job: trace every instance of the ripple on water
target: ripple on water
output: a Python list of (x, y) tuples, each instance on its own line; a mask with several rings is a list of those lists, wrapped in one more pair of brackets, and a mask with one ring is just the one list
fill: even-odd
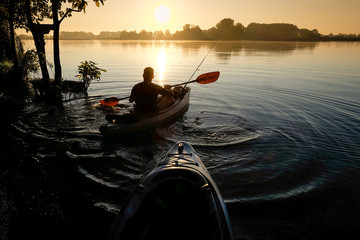
[[(149, 144), (146, 140), (135, 146), (119, 144), (105, 144), (98, 130), (98, 126), (104, 122), (104, 113), (93, 108), (100, 98), (81, 99), (67, 102), (63, 111), (37, 104), (27, 106), (12, 127), (18, 132), (32, 139), (39, 140), (52, 151), (63, 150), (68, 151), (66, 155), (72, 164), (76, 166), (78, 173), (89, 181), (102, 187), (112, 189), (121, 188), (128, 193), (144, 174), (156, 165), (156, 155), (167, 150), (168, 145), (181, 140), (189, 142), (200, 153), (201, 157), (220, 189), (227, 203), (236, 205), (246, 202), (271, 201), (297, 198), (323, 188), (327, 184), (346, 174), (350, 166), (359, 165), (354, 160), (359, 157), (356, 139), (359, 139), (359, 105), (307, 94), (297, 91), (271, 88), (267, 89), (249, 89), (246, 99), (230, 97), (226, 100), (218, 101), (219, 106), (208, 107), (195, 101), (181, 119), (166, 127), (158, 129), (158, 137)], [(339, 158), (349, 158), (341, 163), (341, 168), (337, 168)], [(105, 200), (97, 202), (102, 206), (108, 204)], [(146, 150), (150, 155), (141, 153), (146, 148), (152, 150)]]
[(77, 166), (78, 172), (89, 180), (101, 185), (105, 187), (123, 189), (129, 191), (140, 181), (143, 176), (149, 169), (153, 163), (148, 161), (148, 159), (134, 148), (127, 148), (127, 149), (112, 151), (110, 153), (104, 152), (93, 154), (75, 154), (70, 152), (66, 152), (66, 157), (70, 160), (72, 164)]
[(98, 111), (94, 111), (92, 104), (99, 101), (95, 98), (89, 98), (87, 99), (77, 99), (65, 102), (62, 110), (58, 108), (39, 103), (35, 103), (27, 105), (19, 116), (16, 122), (12, 124), (13, 129), (24, 137), (34, 140), (41, 141), (48, 145), (56, 142), (56, 146), (62, 145), (67, 146), (73, 145), (80, 148), (88, 149), (101, 148), (102, 137), (98, 130), (99, 122), (103, 120), (104, 116), (102, 112)]
[(217, 112), (199, 112), (195, 118), (185, 117), (168, 127), (159, 130), (160, 134), (168, 141), (172, 142), (183, 141), (187, 141), (195, 147), (227, 147), (251, 141), (259, 138), (261, 134), (250, 126), (246, 125), (247, 123), (243, 121), (240, 117), (229, 114)]

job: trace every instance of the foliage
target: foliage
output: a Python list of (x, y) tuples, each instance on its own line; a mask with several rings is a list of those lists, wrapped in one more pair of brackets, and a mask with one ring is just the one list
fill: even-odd
[(39, 69), (39, 63), (37, 55), (35, 50), (29, 50), (25, 52), (24, 52), (20, 58), (20, 66), (19, 66), (23, 76), (24, 77), (28, 76), (31, 73), (37, 73)]
[(60, 32), (60, 39), (63, 40), (71, 39), (72, 40), (89, 40), (94, 39), (94, 34), (92, 33), (86, 33), (81, 31), (75, 32), (71, 32), (64, 31)]
[[(14, 69), (14, 63), (12, 59), (11, 52), (10, 53), (11, 46), (10, 42), (11, 42), (9, 30), (9, 25), (4, 23), (0, 25), (0, 60), (1, 58), (0, 67), (0, 74), (5, 80), (5, 75), (9, 77), (11, 73)], [(29, 50), (24, 53), (23, 45), (19, 38), (15, 36), (15, 47), (17, 59), (19, 60), (19, 65), (17, 70), (20, 74), (21, 79), (25, 78), (29, 73), (33, 73), (38, 71), (39, 64), (38, 63), (38, 58), (36, 54), (35, 50)]]
[(85, 83), (85, 86), (89, 86), (92, 80), (96, 80), (98, 81), (100, 80), (101, 72), (106, 72), (106, 70), (104, 69), (102, 69), (96, 66), (97, 65), (95, 62), (91, 61), (84, 61), (86, 62), (81, 62), (81, 65), (78, 66), (78, 72), (79, 74), (75, 76), (79, 78)]
[[(81, 11), (85, 12), (86, 6), (88, 5), (87, 0), (0, 0), (0, 38), (1, 80), (6, 79), (8, 83), (16, 82), (13, 89), (17, 89), (15, 85), (23, 84), (26, 77), (29, 73), (37, 71), (39, 63), (41, 67), (42, 78), (45, 83), (45, 92), (50, 101), (61, 99), (58, 89), (62, 80), (61, 71), (59, 43), (59, 30), (60, 24), (64, 18), (71, 16), (71, 12), (75, 11), (79, 12)], [(48, 30), (53, 30), (54, 41), (53, 45), (54, 49), (55, 79), (54, 84), (49, 84), (50, 79), (46, 63), (44, 35), (48, 33)], [(29, 51), (25, 53), (15, 34), (15, 29), (22, 28), (32, 32), (32, 37), (35, 43), (36, 51)], [(101, 79), (96, 75), (92, 76), (91, 73), (88, 78), (85, 74), (83, 79), (89, 84), (92, 79)], [(54, 24), (41, 25), (45, 19), (52, 19)], [(92, 0), (97, 6), (104, 5), (104, 0)], [(71, 8), (65, 7), (65, 3), (70, 4)], [(9, 81), (14, 79), (19, 81)]]
[[(87, 11), (85, 11), (88, 4), (86, 0), (69, 0), (70, 3), (72, 3), (72, 8), (75, 9), (77, 8), (78, 11), (83, 11), (84, 13)], [(105, 0), (93, 0), (93, 1), (97, 7), (100, 7), (100, 2), (103, 6)]]
[(260, 40), (288, 40), (295, 39), (297, 36), (299, 31), (298, 27), (292, 24), (277, 23), (271, 24), (266, 24), (250, 23), (246, 29), (246, 32), (247, 38), (251, 39)]
[(10, 20), (13, 24), (15, 29), (21, 27), (25, 27), (25, 18), (23, 9), (24, 7), (24, 0), (1, 0), (0, 5), (0, 24), (3, 25), (5, 21), (9, 22)]
[(5, 61), (0, 61), (0, 76), (3, 80), (4, 79), (6, 75), (10, 74), (13, 68), (13, 63), (12, 61), (4, 60)]
[(245, 31), (243, 25), (239, 23), (238, 22), (235, 26), (234, 21), (234, 20), (230, 18), (226, 18), (222, 20), (216, 25), (216, 26), (215, 30), (217, 34), (217, 39), (228, 40), (236, 40), (241, 38), (242, 37), (243, 37)]
[(204, 35), (203, 32), (198, 25), (195, 25), (187, 24), (183, 26), (183, 31), (178, 31), (173, 35), (173, 39), (180, 40), (200, 40), (204, 39)]

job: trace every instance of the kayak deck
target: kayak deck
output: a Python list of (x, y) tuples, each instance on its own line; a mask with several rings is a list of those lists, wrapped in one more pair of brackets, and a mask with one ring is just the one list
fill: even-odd
[[(146, 176), (132, 192), (113, 227), (112, 235), (110, 239), (225, 239), (233, 239), (230, 223), (226, 207), (220, 194), (215, 184), (200, 159), (190, 145), (182, 142), (174, 145), (164, 157), (153, 171)], [(180, 144), (186, 147), (182, 150), (179, 148)], [(179, 149), (175, 153), (174, 149)]]

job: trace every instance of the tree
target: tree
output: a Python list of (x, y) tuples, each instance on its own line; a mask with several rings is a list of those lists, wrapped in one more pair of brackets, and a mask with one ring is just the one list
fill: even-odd
[(213, 35), (214, 33), (217, 39), (228, 40), (238, 40), (243, 38), (244, 32), (244, 26), (240, 23), (238, 23), (234, 24), (234, 20), (230, 18), (226, 18), (217, 23), (215, 28), (212, 33)]
[(11, 46), (12, 58), (14, 65), (14, 72), (18, 72), (17, 71), (19, 67), (19, 64), (16, 52), (16, 46), (15, 31), (14, 27), (15, 9), (15, 4), (18, 4), (18, 1), (14, 0), (9, 2), (9, 18), (8, 18), (10, 29), (10, 36)]
[(217, 34), (218, 34), (218, 38), (220, 38), (224, 40), (229, 40), (233, 38), (234, 24), (234, 20), (230, 18), (226, 18), (220, 21), (220, 22), (216, 24)]
[(47, 68), (47, 64), (45, 52), (45, 47), (44, 34), (39, 26), (39, 22), (43, 21), (45, 17), (49, 17), (50, 13), (47, 7), (46, 0), (35, 0), (31, 1), (29, 0), (25, 0), (25, 5), (24, 7), (26, 19), (26, 24), (25, 29), (30, 30), (32, 34), (37, 52), (38, 57), (43, 80), (46, 85), (49, 85), (50, 76)]
[(138, 38), (142, 40), (149, 40), (153, 38), (151, 37), (153, 37), (151, 32), (147, 32), (146, 30), (142, 30), (138, 35)]
[(311, 31), (307, 29), (300, 29), (298, 33), (298, 38), (302, 40), (309, 40), (313, 39), (314, 35), (315, 34)]
[(15, 29), (25, 25), (24, 12), (24, 1), (20, 0), (2, 0), (0, 3), (0, 92), (0, 100), (8, 103), (9, 99), (12, 103), (23, 103), (27, 88), (25, 80), (29, 73), (38, 71), (38, 59), (34, 50), (24, 51), (23, 45), (19, 37), (15, 34)]
[(160, 30), (161, 31), (155, 31), (153, 36), (155, 40), (162, 40), (166, 37), (165, 36), (164, 32)]
[(171, 39), (172, 36), (169, 30), (166, 30), (165, 33), (165, 39)]
[(213, 39), (211, 40), (217, 39), (215, 40), (219, 39), (219, 34), (218, 36), (217, 29), (214, 27), (211, 28), (207, 30), (204, 30), (204, 37), (208, 39)]
[(235, 39), (243, 39), (245, 32), (245, 27), (240, 23), (236, 23), (234, 27), (234, 33)]
[(202, 31), (198, 25), (195, 25), (187, 24), (183, 26), (183, 31), (177, 31), (173, 36), (174, 39), (189, 40), (200, 40), (204, 39), (203, 31)]
[(16, 36), (15, 31), (16, 28), (23, 27), (25, 24), (24, 13), (23, 8), (24, 10), (24, 2), (21, 0), (2, 0), (0, 7), (0, 23), (5, 30), (5, 27), (8, 31), (9, 35), (8, 39), (10, 44), (7, 51), (9, 52), (8, 58), (10, 59), (13, 64), (12, 73), (13, 71), (13, 79), (22, 81), (22, 75), (19, 66), (23, 52), (22, 45), (20, 39)]
[(299, 30), (297, 26), (292, 24), (280, 23), (266, 24), (250, 23), (246, 29), (246, 37), (250, 39), (257, 40), (290, 40), (295, 39), (297, 38), (299, 34)]
[[(59, 34), (60, 36), (60, 24), (66, 17), (70, 16), (73, 11), (79, 12), (83, 11), (85, 14), (86, 8), (88, 4), (86, 0), (68, 0), (68, 2), (72, 3), (72, 8), (67, 8), (65, 13), (62, 9), (62, 4), (66, 2), (66, 0), (51, 0), (51, 5), (53, 24), (54, 37), (53, 38), (54, 55), (55, 75), (55, 84), (60, 87), (62, 80), (62, 75), (60, 59)], [(98, 8), (100, 4), (104, 5), (104, 0), (93, 0)], [(60, 14), (61, 19), (58, 18)]]
[[(62, 79), (60, 59), (59, 36), (60, 23), (67, 17), (70, 16), (72, 11), (76, 11), (78, 12), (85, 11), (88, 2), (84, 0), (3, 0), (6, 1), (10, 1), (10, 10), (14, 8), (15, 3), (19, 3), (19, 8), (24, 10), (22, 15), (26, 17), (26, 23), (23, 27), (27, 30), (30, 30), (32, 34), (36, 48), (42, 74), (42, 78), (45, 85), (45, 95), (51, 98), (50, 101), (59, 102), (59, 97), (61, 98), (59, 92)], [(49, 74), (48, 72), (45, 51), (45, 43), (44, 34), (49, 33), (50, 30), (54, 30), (54, 53), (55, 75), (55, 85), (51, 87)], [(62, 6), (65, 2), (71, 3), (72, 8), (67, 8), (66, 12), (61, 10)], [(39, 24), (46, 18), (53, 19), (53, 24)], [(93, 0), (98, 7), (100, 3), (103, 4), (104, 0)]]
[(62, 79), (62, 73), (60, 59), (59, 35), (60, 33), (60, 22), (58, 14), (59, 9), (61, 9), (61, 4), (60, 0), (51, 0), (52, 4), (52, 8), (53, 26), (53, 44), (55, 72), (55, 84), (60, 87)]

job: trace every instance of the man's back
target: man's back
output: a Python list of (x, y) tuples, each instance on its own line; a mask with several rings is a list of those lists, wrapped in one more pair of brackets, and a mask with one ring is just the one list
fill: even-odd
[(130, 101), (134, 100), (136, 104), (136, 108), (137, 108), (144, 112), (153, 112), (158, 110), (157, 104), (158, 94), (167, 95), (169, 95), (169, 92), (165, 89), (158, 85), (151, 83), (142, 82), (135, 85), (132, 90), (130, 98)]

